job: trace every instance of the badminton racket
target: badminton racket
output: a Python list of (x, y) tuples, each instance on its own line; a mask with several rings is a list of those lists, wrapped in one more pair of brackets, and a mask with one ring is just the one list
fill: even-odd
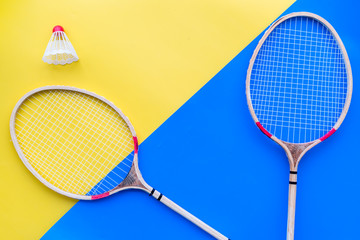
[(84, 200), (93, 200), (103, 198), (126, 189), (141, 189), (218, 239), (225, 240), (229, 239), (173, 202), (158, 191), (148, 185), (144, 180), (139, 170), (138, 163), (138, 141), (133, 127), (126, 116), (113, 104), (102, 97), (88, 91), (71, 87), (59, 86), (48, 86), (33, 90), (21, 98), (16, 105), (11, 115), (10, 128), (12, 141), (19, 156), (25, 165), (35, 177), (52, 190), (69, 197)]
[(258, 128), (267, 136), (279, 144), (286, 152), (290, 166), (287, 235), (288, 240), (294, 239), (295, 210), (297, 175), (299, 161), (307, 151), (332, 135), (339, 127), (343, 121), (350, 105), (352, 90), (352, 76), (350, 64), (344, 45), (333, 27), (323, 18), (314, 14), (305, 12), (298, 12), (289, 14), (275, 21), (269, 28), (259, 42), (251, 58), (247, 74), (246, 85), (247, 102), (251, 114)]

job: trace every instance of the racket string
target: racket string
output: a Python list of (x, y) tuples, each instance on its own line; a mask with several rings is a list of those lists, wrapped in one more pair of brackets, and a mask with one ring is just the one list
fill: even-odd
[[(80, 194), (85, 194), (96, 185), (98, 189), (102, 190), (100, 182), (110, 185), (118, 181), (106, 176), (115, 169), (121, 169), (122, 174), (114, 173), (122, 180), (131, 167), (123, 159), (130, 163), (133, 161), (126, 156), (133, 151), (133, 142), (132, 135), (126, 122), (112, 108), (102, 101), (87, 95), (70, 91), (58, 91), (46, 91), (33, 96), (25, 101), (18, 112), (16, 120), (16, 129), (24, 154), (35, 169), (40, 171), (44, 178), (56, 186), (60, 186), (62, 190)], [(71, 161), (64, 161), (64, 159), (71, 159)], [(88, 164), (89, 160), (94, 164)]]
[(347, 81), (347, 75), (343, 56), (338, 44), (330, 31), (323, 25), (315, 20), (304, 17), (299, 17), (287, 20), (275, 28), (265, 40), (257, 55), (252, 69), (250, 83), (250, 92), (253, 108), (258, 119), (267, 130), (282, 140), (295, 143), (308, 142), (319, 138), (328, 132), (336, 122), (340, 115), (346, 99)]
[[(54, 154), (54, 159), (60, 159), (64, 156), (62, 155), (60, 157), (60, 158), (55, 155)], [(44, 143), (44, 147), (48, 148), (46, 149), (51, 149), (49, 145), (45, 144)], [(47, 135), (46, 139), (51, 139), (51, 135), (49, 133), (48, 136)], [(56, 137), (55, 135), (55, 139), (61, 139), (61, 136), (57, 135)], [(63, 154), (68, 152), (64, 151), (61, 153)], [(42, 152), (40, 148), (40, 151), (37, 152), (40, 153)], [(56, 173), (58, 173), (57, 170), (58, 172), (58, 168), (55, 172)], [(66, 149), (66, 145), (64, 144), (63, 145)], [(51, 177), (52, 175), (49, 176), (51, 180)], [(57, 101), (53, 101), (51, 102), (55, 102)], [(66, 165), (63, 167), (67, 167)], [(44, 153), (47, 154), (47, 152)], [(33, 158), (36, 159), (38, 158)], [(65, 107), (64, 109), (66, 109)], [(59, 166), (61, 166), (60, 164)], [(56, 174), (55, 176), (57, 176)], [(65, 179), (64, 177), (63, 179)]]

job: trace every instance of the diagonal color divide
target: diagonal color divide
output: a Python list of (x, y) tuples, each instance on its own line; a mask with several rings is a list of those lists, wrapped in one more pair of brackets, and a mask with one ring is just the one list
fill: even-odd
[[(44, 0), (32, 1), (21, 0), (14, 2), (0, 2), (0, 27), (5, 34), (0, 38), (1, 66), (6, 66), (0, 70), (1, 123), (0, 146), (2, 146), (2, 156), (0, 172), (3, 195), (0, 201), (0, 206), (7, 206), (0, 216), (0, 231), (3, 239), (35, 239), (40, 237), (77, 202), (59, 195), (41, 185), (25, 168), (16, 154), (10, 141), (8, 126), (10, 113), (18, 99), (27, 92), (35, 88), (46, 85), (67, 85), (87, 89), (105, 97), (121, 108), (130, 119), (136, 128), (140, 141), (144, 140), (247, 45), (277, 17), (295, 1), (287, 0), (269, 1), (265, 0), (251, 1), (193, 1), (189, 0), (181, 1), (160, 0), (156, 1), (119, 1), (111, 0), (99, 2), (77, 1), (64, 0), (59, 4)], [(58, 24), (63, 25), (79, 56), (80, 61), (66, 66), (54, 66), (43, 63), (41, 57), (51, 34), (52, 27)]]

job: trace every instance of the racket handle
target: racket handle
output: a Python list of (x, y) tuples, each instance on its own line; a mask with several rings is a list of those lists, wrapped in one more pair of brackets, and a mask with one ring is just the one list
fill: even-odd
[(163, 195), (159, 192), (154, 189), (150, 192), (150, 196), (152, 196), (164, 204), (193, 223), (211, 235), (217, 239), (222, 240), (230, 240), (230, 239), (226, 237), (205, 223), (184, 209)]
[(297, 180), (296, 172), (290, 172), (289, 190), (288, 205), (288, 212), (287, 231), (287, 240), (293, 240), (294, 238), (295, 215), (296, 196)]

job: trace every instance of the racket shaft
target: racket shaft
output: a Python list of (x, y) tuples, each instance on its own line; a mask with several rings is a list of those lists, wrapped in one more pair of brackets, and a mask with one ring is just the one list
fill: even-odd
[(155, 198), (170, 208), (190, 221), (217, 239), (222, 240), (228, 240), (230, 239), (226, 237), (205, 223), (190, 213), (163, 195), (156, 191), (153, 196)]
[(296, 196), (296, 184), (291, 183), (290, 185), (289, 183), (289, 189), (288, 208), (288, 212), (287, 231), (287, 240), (293, 240), (294, 238), (294, 232), (295, 218), (295, 214)]

